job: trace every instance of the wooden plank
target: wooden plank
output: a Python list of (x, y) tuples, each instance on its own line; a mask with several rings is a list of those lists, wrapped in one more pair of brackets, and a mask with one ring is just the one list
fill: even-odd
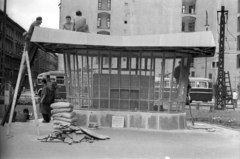
[(88, 129), (81, 127), (80, 128), (83, 133), (88, 135), (96, 139), (103, 140), (110, 139), (110, 137), (105, 135), (100, 134)]

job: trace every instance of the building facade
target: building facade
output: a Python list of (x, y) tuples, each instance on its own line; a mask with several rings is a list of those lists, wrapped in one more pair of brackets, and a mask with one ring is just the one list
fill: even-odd
[[(216, 12), (221, 10), (221, 6), (225, 6), (225, 10), (228, 10), (228, 18), (226, 18), (225, 33), (225, 62), (224, 60), (225, 71), (229, 71), (231, 80), (232, 88), (235, 89), (240, 85), (240, 0), (147, 0), (120, 0), (122, 1), (114, 0), (61, 0), (60, 9), (60, 25), (64, 22), (67, 15), (74, 17), (77, 10), (81, 10), (84, 16), (87, 20), (91, 34), (122, 35), (120, 36), (155, 34), (183, 33), (207, 31), (211, 31), (213, 34), (217, 48), (214, 57), (204, 58), (197, 58), (193, 59), (190, 72), (190, 76), (195, 77), (206, 77), (211, 79), (215, 82), (217, 78), (218, 64), (219, 31), (220, 15)], [(59, 56), (59, 69), (63, 71), (63, 60), (62, 56)]]
[[(27, 31), (7, 16), (6, 21), (6, 41), (5, 50), (3, 53), (3, 24), (4, 12), (0, 10), (0, 50), (1, 54), (0, 59), (0, 85), (2, 85), (3, 79), (4, 77), (5, 81), (11, 81), (13, 85), (15, 85), (17, 80), (18, 72), (20, 67), (21, 59), (24, 47), (24, 39), (22, 35), (22, 34)], [(42, 52), (39, 48), (38, 52), (32, 71), (33, 82), (34, 81), (36, 80), (38, 74), (48, 71), (53, 70), (57, 70), (58, 58), (59, 57), (55, 54)], [(27, 81), (25, 84), (28, 89), (29, 85)]]

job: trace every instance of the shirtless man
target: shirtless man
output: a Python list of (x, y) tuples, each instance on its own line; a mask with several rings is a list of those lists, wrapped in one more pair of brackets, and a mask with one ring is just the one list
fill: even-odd
[(73, 22), (73, 26), (72, 30), (74, 31), (81, 32), (89, 32), (88, 25), (86, 25), (86, 18), (82, 16), (82, 12), (81, 11), (77, 11), (76, 13), (76, 17), (74, 17)]
[(66, 21), (67, 22), (63, 23), (62, 28), (64, 30), (72, 30), (73, 24), (71, 21), (71, 17), (69, 16), (67, 16), (65, 17)]
[(34, 27), (39, 27), (41, 25), (42, 21), (42, 17), (38, 17), (37, 16), (36, 21), (33, 22), (30, 26), (28, 31), (25, 35), (25, 39), (28, 41), (30, 41), (32, 35), (34, 30)]

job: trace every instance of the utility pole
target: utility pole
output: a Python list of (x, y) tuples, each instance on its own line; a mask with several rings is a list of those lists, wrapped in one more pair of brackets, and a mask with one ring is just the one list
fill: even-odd
[(6, 12), (7, 4), (7, 0), (4, 0), (4, 9), (3, 24), (3, 33), (2, 42), (3, 40), (2, 45), (2, 51), (0, 53), (0, 59), (2, 62), (0, 64), (0, 72), (1, 86), (4, 86), (6, 78), (5, 75), (5, 51), (6, 41), (5, 43), (6, 39), (6, 22), (7, 16)]
[(217, 11), (217, 16), (219, 12), (221, 14), (220, 19), (220, 29), (219, 46), (219, 53), (218, 70), (217, 87), (216, 98), (216, 102), (215, 109), (224, 110), (225, 108), (225, 99), (226, 91), (225, 80), (224, 63), (224, 51), (225, 33), (225, 26), (228, 14), (228, 11), (225, 11), (225, 9), (223, 5), (221, 8), (221, 11)]
[[(206, 24), (204, 26), (206, 27), (206, 31), (208, 31), (209, 24), (208, 23), (208, 14), (206, 10)], [(205, 57), (205, 78), (207, 78), (207, 57)]]

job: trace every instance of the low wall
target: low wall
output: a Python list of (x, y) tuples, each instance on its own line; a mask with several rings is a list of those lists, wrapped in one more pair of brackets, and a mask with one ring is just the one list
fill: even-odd
[(175, 130), (186, 129), (187, 125), (186, 124), (186, 113), (177, 113), (173, 114), (165, 113), (160, 113), (138, 112), (129, 112), (107, 111), (97, 111), (77, 110), (73, 110), (77, 113), (78, 117), (78, 120), (76, 124), (76, 125), (83, 126), (88, 126), (90, 122), (94, 122), (98, 123), (99, 127), (112, 127), (112, 117), (115, 116), (120, 116), (124, 117), (124, 127), (127, 128), (134, 128), (150, 130)]

